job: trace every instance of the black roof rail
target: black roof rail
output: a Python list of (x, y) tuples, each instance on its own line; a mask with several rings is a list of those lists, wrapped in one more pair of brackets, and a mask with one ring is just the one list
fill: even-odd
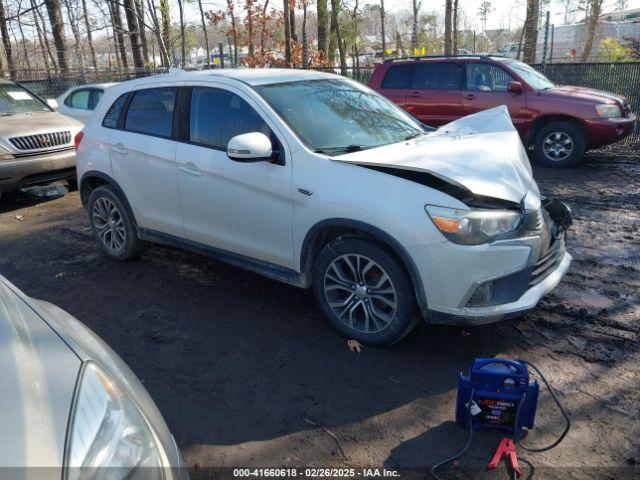
[(428, 55), (414, 56), (402, 57), (386, 59), (383, 63), (392, 63), (396, 61), (400, 61), (417, 60), (429, 58), (489, 58), (493, 57), (500, 58), (507, 58), (503, 56), (498, 54), (462, 54), (460, 55)]

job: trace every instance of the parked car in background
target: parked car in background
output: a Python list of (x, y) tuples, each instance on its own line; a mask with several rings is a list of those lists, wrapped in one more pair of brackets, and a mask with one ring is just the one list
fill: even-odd
[(624, 138), (634, 131), (636, 119), (627, 99), (615, 94), (586, 88), (556, 85), (535, 69), (519, 61), (506, 58), (482, 56), (464, 56), (391, 60), (377, 66), (368, 85), (387, 97), (424, 123), (435, 126), (440, 126), (467, 115), (500, 105), (506, 105), (524, 144), (530, 149), (538, 163), (552, 167), (568, 167), (578, 163), (586, 150), (614, 143)]
[(161, 478), (169, 480), (187, 477), (180, 452), (158, 409), (141, 383), (117, 354), (89, 329), (66, 312), (47, 302), (29, 298), (0, 275), (0, 360), (3, 370), (0, 381), (0, 437), (3, 447), (0, 451), (0, 468), (7, 471), (22, 471), (26, 468), (47, 467), (44, 477), (72, 479), (85, 478)]
[(210, 254), (230, 263), (303, 288), (313, 286), (318, 304), (331, 323), (344, 335), (371, 344), (387, 344), (400, 340), (418, 321), (418, 309), (428, 322), (451, 324), (484, 323), (503, 319), (531, 308), (562, 279), (572, 259), (563, 246), (569, 213), (557, 202), (542, 201), (522, 144), (503, 106), (468, 117), (437, 131), (429, 130), (391, 102), (358, 82), (323, 72), (278, 69), (232, 69), (207, 72), (178, 73), (127, 82), (110, 88), (79, 137), (78, 172), (81, 196), (97, 241), (107, 255), (120, 261), (135, 257), (148, 240)]
[(60, 113), (85, 123), (87, 119), (92, 113), (106, 89), (115, 84), (113, 83), (100, 83), (102, 84), (85, 85), (73, 87), (66, 91), (56, 99), (57, 107), (57, 111)]
[(56, 112), (44, 101), (29, 91), (12, 82), (0, 79), (0, 195), (22, 187), (45, 184), (60, 180), (68, 180), (75, 186), (75, 154), (73, 140), (82, 127), (81, 123)]

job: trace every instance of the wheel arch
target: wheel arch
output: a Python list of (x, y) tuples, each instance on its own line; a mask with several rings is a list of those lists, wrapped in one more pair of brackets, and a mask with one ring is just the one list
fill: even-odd
[(547, 115), (543, 115), (536, 118), (533, 123), (529, 133), (528, 144), (533, 146), (537, 134), (544, 126), (554, 122), (564, 122), (572, 124), (581, 130), (585, 136), (585, 144), (588, 144), (587, 131), (586, 124), (580, 118), (564, 114), (551, 114)]
[(351, 234), (364, 236), (375, 240), (388, 250), (399, 262), (401, 267), (406, 271), (412, 284), (421, 313), (427, 311), (427, 303), (423, 284), (417, 266), (406, 249), (392, 236), (383, 230), (370, 224), (355, 220), (343, 218), (332, 218), (320, 221), (310, 228), (303, 241), (300, 256), (300, 270), (306, 287), (311, 285), (312, 269), (318, 254), (324, 246), (339, 236)]
[(127, 198), (117, 181), (105, 173), (97, 171), (87, 171), (81, 178), (79, 182), (79, 191), (82, 204), (86, 209), (91, 192), (97, 188), (103, 186), (111, 186), (115, 192), (127, 211), (127, 213), (132, 220), (135, 228), (138, 226), (137, 222)]

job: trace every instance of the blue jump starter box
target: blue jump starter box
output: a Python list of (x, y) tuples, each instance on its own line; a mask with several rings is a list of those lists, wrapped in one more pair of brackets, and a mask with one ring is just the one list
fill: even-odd
[[(535, 380), (530, 380), (528, 369), (525, 363), (519, 361), (499, 358), (478, 358), (473, 361), (469, 376), (459, 374), (456, 411), (456, 421), (468, 426), (470, 414), (472, 418), (472, 424), (474, 429), (487, 428), (506, 430), (515, 435), (521, 433), (523, 428), (533, 429), (539, 392), (539, 383)], [(516, 415), (519, 409), (519, 414), (516, 426)], [(473, 398), (469, 397), (473, 389)]]

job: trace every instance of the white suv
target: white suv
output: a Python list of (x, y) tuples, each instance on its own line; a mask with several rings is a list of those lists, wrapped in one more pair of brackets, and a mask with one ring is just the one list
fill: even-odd
[(79, 189), (96, 237), (107, 256), (124, 260), (139, 254), (148, 241), (194, 250), (303, 288), (312, 286), (321, 309), (336, 328), (350, 338), (371, 344), (388, 344), (401, 339), (423, 317), (431, 323), (474, 324), (499, 320), (534, 307), (541, 297), (557, 285), (572, 261), (564, 246), (565, 230), (570, 223), (568, 209), (560, 202), (541, 199), (525, 151), (504, 106), (468, 117), (433, 131), (367, 87), (336, 75), (310, 71), (245, 69), (170, 74), (127, 82), (108, 89), (77, 141)]

